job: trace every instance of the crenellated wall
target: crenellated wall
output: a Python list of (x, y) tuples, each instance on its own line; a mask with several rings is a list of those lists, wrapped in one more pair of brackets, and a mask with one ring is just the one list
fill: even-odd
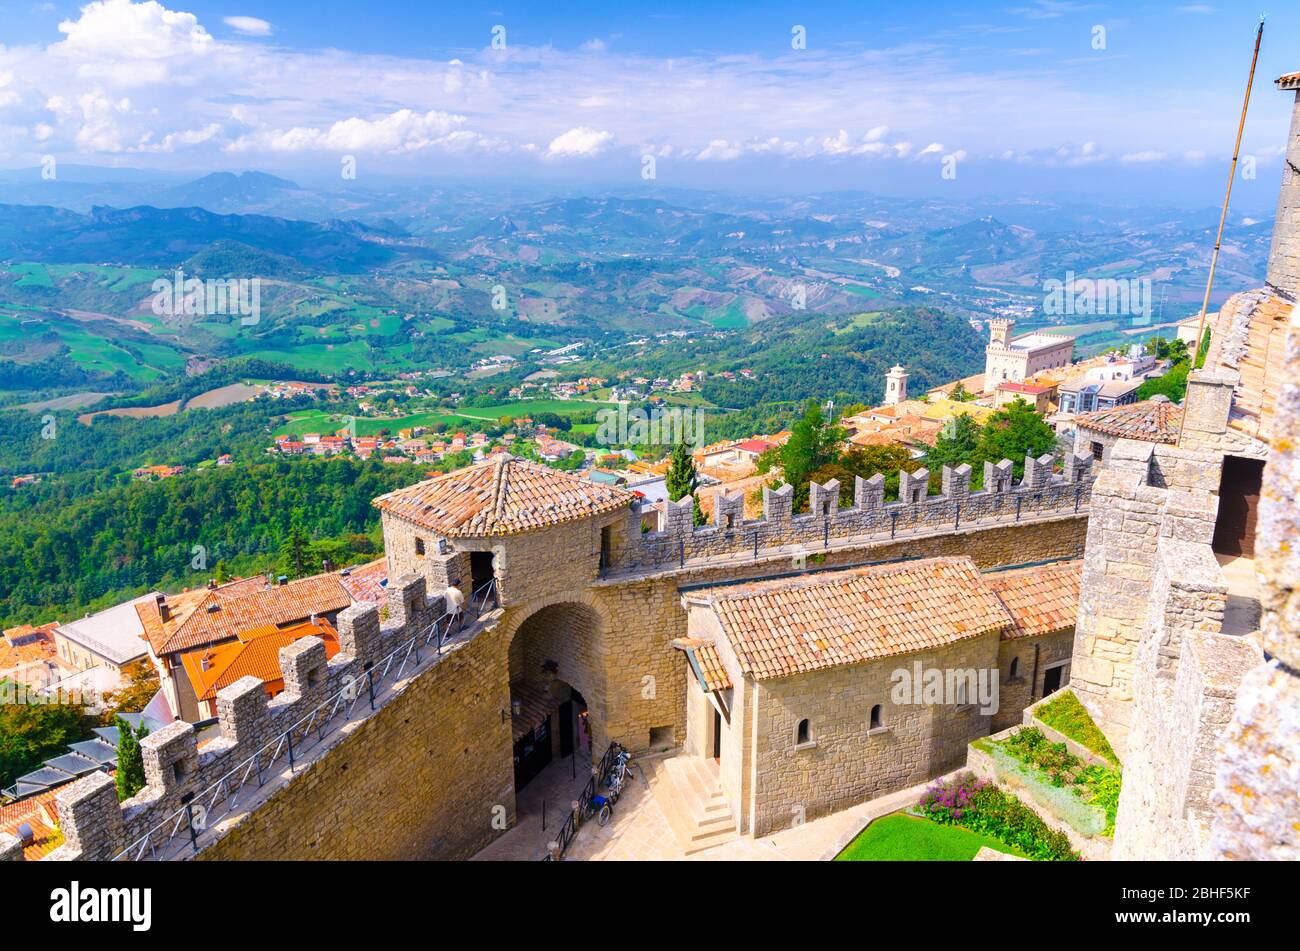
[(269, 702), (261, 680), (247, 675), (218, 693), (219, 736), (201, 743), (192, 724), (176, 721), (140, 741), (147, 786), (119, 805), (111, 776), (97, 772), (66, 787), (55, 797), (65, 842), (49, 859), (188, 858), (195, 856), (229, 858), (456, 858), (469, 856), (514, 821), (510, 728), (505, 639), (495, 635), (499, 615), (488, 614), (441, 649), (418, 642), (442, 611), (441, 598), (427, 599), (423, 577), (407, 576), (390, 589), (383, 621), (375, 605), (353, 605), (338, 616), (339, 653), (328, 661), (320, 638), (306, 637), (280, 650), (284, 691)]
[(662, 531), (643, 533), (638, 529), (644, 513), (634, 509), (628, 516), (627, 545), (609, 554), (606, 572), (610, 576), (705, 559), (751, 554), (767, 549), (801, 546), (810, 552), (852, 539), (894, 539), (957, 530), (975, 525), (1010, 524), (1044, 518), (1071, 517), (1087, 510), (1092, 484), (1091, 457), (1079, 455), (1062, 459), (1062, 471), (1056, 474), (1054, 457), (1048, 455), (1026, 458), (1022, 482), (1013, 483), (1011, 462), (985, 463), (983, 489), (971, 492), (971, 467), (943, 468), (941, 495), (928, 496), (929, 473), (925, 468), (913, 473), (900, 472), (900, 499), (884, 501), (884, 475), (855, 479), (855, 505), (841, 509), (838, 482), (809, 484), (809, 513), (792, 515), (793, 489), (789, 484), (763, 490), (764, 514), (759, 519), (743, 520), (743, 499), (721, 488), (716, 491), (713, 524), (695, 527), (691, 498), (667, 504)]

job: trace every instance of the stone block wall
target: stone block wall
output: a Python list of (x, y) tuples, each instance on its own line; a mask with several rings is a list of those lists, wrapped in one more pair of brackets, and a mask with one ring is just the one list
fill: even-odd
[[(177, 721), (141, 742), (147, 785), (137, 796), (119, 804), (111, 777), (99, 772), (67, 786), (55, 797), (66, 842), (47, 859), (112, 859), (122, 853), (151, 855), (150, 846), (163, 848), (163, 857), (192, 858), (185, 809), (199, 808), (198, 856), (225, 858), (461, 858), (471, 854), (514, 821), (514, 808), (505, 641), (495, 629), (499, 616), (490, 615), (439, 654), (427, 646), (399, 680), (388, 660), (401, 650), (442, 611), (441, 598), (427, 599), (423, 577), (407, 576), (392, 586), (383, 623), (374, 605), (355, 605), (338, 615), (340, 653), (327, 661), (321, 640), (307, 637), (280, 651), (285, 690), (270, 702), (259, 679), (247, 676), (217, 693), (220, 736), (199, 746), (193, 725)], [(391, 689), (378, 691), (375, 710), (370, 709), (367, 668), (392, 670)], [(340, 700), (353, 701), (323, 735), (314, 727)], [(291, 769), (284, 739), (293, 736), (298, 753)], [(232, 808), (229, 795), (240, 789)]]
[[(1114, 447), (1110, 465), (1103, 470), (1094, 487), (1094, 505), (1090, 514), (1071, 672), (1071, 686), (1123, 759), (1133, 715), (1136, 651), (1151, 618), (1152, 587), (1158, 571), (1158, 549), (1162, 538), (1174, 538), (1207, 546), (1205, 557), (1218, 570), (1208, 550), (1217, 511), (1217, 497), (1201, 483), (1190, 489), (1161, 487), (1153, 482), (1185, 481), (1190, 474), (1207, 481), (1211, 475), (1217, 490), (1217, 469), (1188, 460), (1178, 447), (1122, 440)], [(1192, 611), (1202, 591), (1189, 591), (1186, 595)]]
[[(1287, 295), (1293, 300), (1300, 298), (1300, 90), (1296, 90), (1291, 125), (1287, 141), (1286, 157), (1283, 166), (1281, 188), (1267, 273), (1267, 283)], [(1294, 83), (1289, 87), (1295, 89)]]
[[(998, 658), (1001, 680), (999, 690), (999, 710), (993, 715), (991, 730), (998, 731), (1022, 722), (1024, 710), (1043, 696), (1043, 688), (1046, 665), (1072, 658), (1074, 642), (1073, 628), (1036, 637), (1023, 637), (1000, 641)], [(1012, 679), (1009, 673), (1013, 659), (1017, 661), (1017, 675)]]
[[(918, 784), (963, 764), (969, 742), (989, 733), (991, 717), (981, 712), (976, 695), (970, 705), (894, 703), (894, 670), (913, 671), (916, 661), (926, 670), (997, 670), (998, 634), (989, 634), (931, 651), (756, 683), (751, 704), (741, 713), (753, 719), (752, 747), (747, 758), (752, 794), (744, 815), (745, 830), (759, 837)], [(797, 726), (802, 719), (809, 720), (810, 743), (797, 743)], [(875, 704), (882, 705), (882, 728), (870, 729), (870, 711)]]
[[(1211, 854), (1216, 858), (1300, 860), (1300, 832), (1296, 819), (1296, 801), (1300, 783), (1300, 543), (1300, 364), (1300, 318), (1293, 312), (1279, 379), (1283, 380), (1275, 407), (1272, 449), (1265, 469), (1256, 547), (1256, 565), (1261, 581), (1261, 643), (1271, 661), (1254, 665), (1242, 680), (1233, 720), (1226, 729), (1218, 754), (1216, 784), (1212, 801)], [(1300, 176), (1290, 171), (1291, 214), (1300, 214)], [(1293, 162), (1300, 129), (1293, 124), (1291, 139)]]

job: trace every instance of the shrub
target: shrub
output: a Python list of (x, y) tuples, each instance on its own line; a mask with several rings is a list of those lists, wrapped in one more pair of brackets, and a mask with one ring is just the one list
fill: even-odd
[(945, 825), (958, 825), (993, 837), (1032, 858), (1040, 860), (1078, 860), (1078, 853), (1074, 852), (1066, 835), (1049, 827), (1038, 814), (1011, 795), (967, 772), (947, 782), (938, 782), (927, 789), (918, 803), (919, 811), (932, 820)]

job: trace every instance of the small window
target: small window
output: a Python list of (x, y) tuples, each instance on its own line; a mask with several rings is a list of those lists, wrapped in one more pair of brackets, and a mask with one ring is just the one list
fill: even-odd
[(882, 707), (879, 703), (871, 707), (870, 716), (870, 729), (880, 729), (882, 726)]
[(808, 719), (801, 719), (798, 724), (796, 734), (796, 745), (807, 745), (811, 740), (810, 723)]
[(185, 762), (181, 760), (177, 760), (172, 763), (172, 768), (173, 778), (178, 782), (184, 781), (186, 774), (186, 766)]
[(320, 667), (312, 668), (307, 674), (306, 682), (307, 688), (315, 688), (321, 685), (322, 679)]
[(419, 557), (423, 557), (425, 554), (425, 546), (423, 538), (415, 538), (415, 554)]
[(963, 707), (967, 705), (967, 686), (965, 680), (960, 680), (956, 683), (955, 698), (955, 705), (958, 707)]
[(1015, 680), (1018, 674), (1019, 657), (1016, 657), (1012, 659), (1009, 669), (1008, 676), (1008, 681), (1012, 681)]
[(1099, 442), (1092, 442), (1091, 445), (1092, 458), (1096, 461), (1102, 461), (1104, 457), (1104, 445)]

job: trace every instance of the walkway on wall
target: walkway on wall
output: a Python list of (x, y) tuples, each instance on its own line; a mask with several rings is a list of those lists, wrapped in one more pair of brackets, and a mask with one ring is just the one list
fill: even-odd
[[(1009, 519), (1003, 517), (963, 520), (959, 525), (943, 524), (893, 533), (883, 532), (839, 537), (828, 535), (822, 544), (793, 543), (776, 546), (759, 546), (711, 556), (685, 557), (672, 562), (602, 570), (598, 583), (619, 583), (692, 570), (726, 568), (771, 561), (782, 561), (794, 564), (795, 559), (808, 559), (824, 555), (940, 536), (956, 536), (1041, 523), (1087, 518), (1088, 508), (1084, 506), (1077, 510), (1071, 507)], [(1078, 558), (1082, 555), (1083, 539), (1080, 535)]]
[(1221, 566), (1228, 589), (1222, 633), (1237, 636), (1244, 636), (1259, 630), (1261, 616), (1260, 587), (1253, 558), (1215, 553), (1215, 557)]

